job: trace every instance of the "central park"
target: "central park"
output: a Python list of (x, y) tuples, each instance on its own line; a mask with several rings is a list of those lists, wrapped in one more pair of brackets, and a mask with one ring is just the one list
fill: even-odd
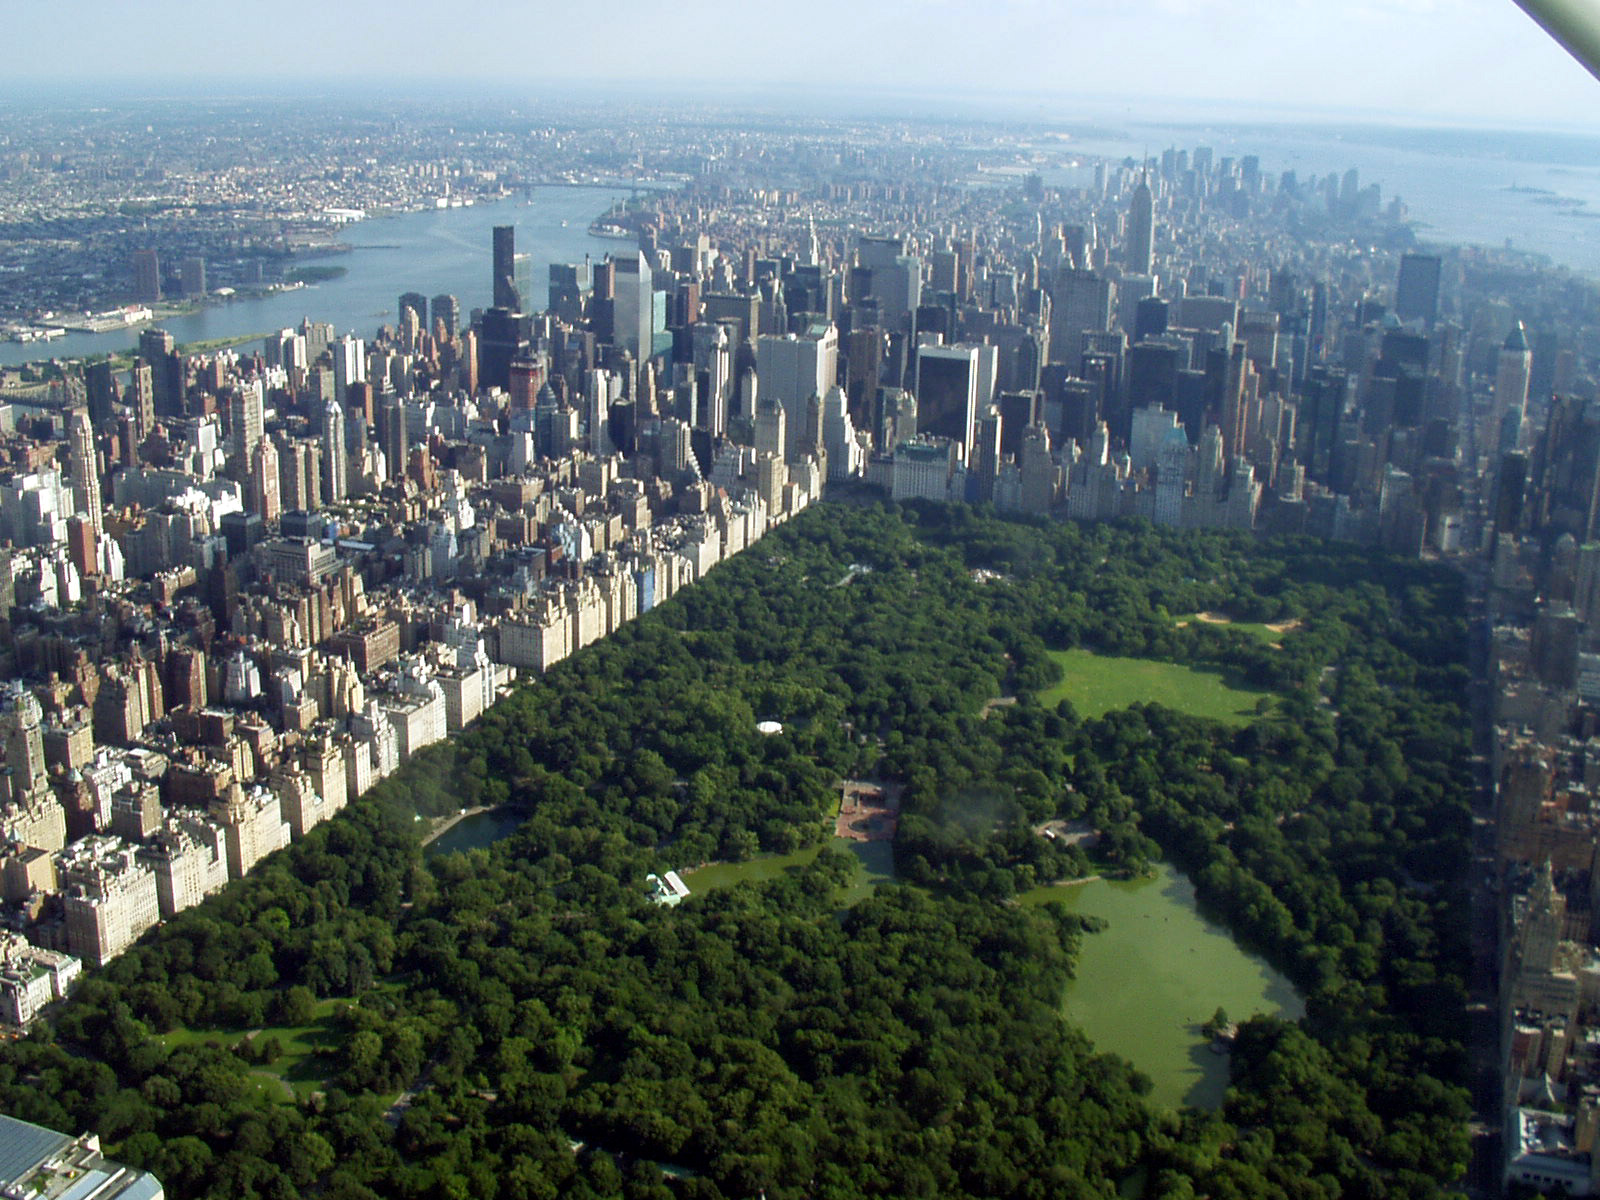
[[(1466, 1164), (1464, 871), (1469, 824), (1462, 585), (1451, 571), (1342, 544), (1106, 525), (1019, 522), (962, 506), (863, 507), (821, 504), (656, 610), (520, 688), (456, 740), (428, 749), (343, 814), (96, 973), (45, 1030), (0, 1048), (0, 1110), (58, 1128), (93, 1129), (120, 1158), (155, 1171), (178, 1197), (662, 1197), (1449, 1196)], [(835, 842), (841, 779), (894, 784), (899, 807), (892, 841)], [(492, 832), (476, 846), (464, 822), (425, 857), (416, 819), (481, 808)], [(682, 869), (692, 894), (675, 908), (652, 904), (645, 876)], [(1217, 1007), (1240, 1024), (1215, 1055), (1198, 1028)]]

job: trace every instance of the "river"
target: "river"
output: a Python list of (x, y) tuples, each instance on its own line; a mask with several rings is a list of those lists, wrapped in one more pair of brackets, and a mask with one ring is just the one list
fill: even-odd
[[(342, 277), (292, 291), (211, 304), (194, 313), (159, 323), (181, 344), (267, 333), (298, 324), (304, 317), (333, 323), (339, 332), (370, 338), (381, 324), (396, 324), (398, 297), (405, 292), (456, 295), (464, 323), (474, 307), (487, 307), (491, 298), (491, 228), (497, 225), (514, 224), (516, 249), (531, 256), (532, 305), (541, 311), (546, 304), (549, 264), (582, 261), (586, 253), (597, 261), (631, 243), (590, 236), (589, 223), (629, 192), (619, 187), (534, 188), (530, 200), (516, 199), (367, 220), (347, 226), (342, 238), (352, 246), (351, 253), (313, 260), (317, 264), (347, 268)], [(75, 333), (47, 342), (27, 344), (0, 342), (0, 365), (13, 365), (50, 357), (75, 357), (121, 351), (137, 345), (138, 329), (100, 334)]]

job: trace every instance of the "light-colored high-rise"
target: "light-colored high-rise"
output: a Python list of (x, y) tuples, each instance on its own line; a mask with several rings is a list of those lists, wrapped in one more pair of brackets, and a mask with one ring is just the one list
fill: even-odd
[(228, 408), (229, 422), (228, 453), (238, 465), (251, 463), (254, 450), (264, 437), (264, 405), (262, 380), (256, 378), (238, 382), (229, 400)]
[(250, 483), (252, 508), (265, 521), (275, 521), (281, 513), (279, 460), (276, 447), (270, 439), (264, 438), (257, 445), (251, 460), (251, 472)]
[(757, 373), (761, 400), (779, 403), (790, 413), (790, 423), (804, 415), (806, 403), (814, 396), (821, 399), (838, 380), (838, 333), (832, 323), (814, 323), (803, 335), (762, 336), (757, 339)]
[(343, 406), (336, 402), (330, 402), (323, 411), (322, 434), (322, 458), (323, 498), (326, 503), (338, 503), (348, 495), (348, 461), (345, 445), (345, 414)]
[(97, 542), (103, 532), (101, 495), (94, 444), (92, 427), (87, 410), (80, 409), (73, 412), (69, 421), (69, 435), (72, 464), (72, 480), (81, 511), (85, 513)]
[(613, 342), (618, 348), (628, 350), (641, 365), (651, 357), (653, 345), (654, 307), (653, 271), (641, 251), (627, 255), (617, 256), (614, 260)]
[(1523, 324), (1519, 321), (1514, 324), (1499, 353), (1494, 391), (1494, 409), (1497, 416), (1497, 423), (1502, 432), (1500, 449), (1505, 450), (1516, 449), (1515, 439), (1503, 432), (1512, 427), (1519, 427), (1526, 413), (1531, 374), (1532, 354), (1527, 341)]

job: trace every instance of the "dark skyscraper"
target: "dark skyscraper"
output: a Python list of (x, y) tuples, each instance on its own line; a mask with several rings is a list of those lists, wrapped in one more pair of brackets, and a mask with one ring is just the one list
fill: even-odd
[(428, 313), (428, 302), (426, 297), (419, 293), (413, 292), (406, 292), (399, 296), (397, 308), (398, 324), (403, 326), (405, 322), (404, 316), (405, 310), (409, 308), (415, 313), (418, 326), (426, 329)]
[(506, 225), (493, 227), (493, 306), (512, 312), (521, 312), (522, 300), (516, 286), (515, 226)]
[(135, 251), (132, 258), (132, 264), (134, 280), (134, 300), (142, 302), (151, 303), (161, 300), (160, 271), (157, 253), (153, 248)]
[(1124, 262), (1129, 272), (1138, 275), (1151, 275), (1153, 267), (1153, 196), (1146, 180), (1142, 178), (1134, 191), (1129, 212)]
[(87, 399), (90, 416), (96, 430), (108, 429), (113, 418), (115, 404), (120, 397), (120, 390), (110, 360), (89, 364), (85, 376)]
[(1441, 259), (1435, 255), (1405, 254), (1401, 260), (1396, 290), (1395, 313), (1403, 321), (1422, 320), (1430, 324), (1437, 318), (1440, 285)]
[(454, 339), (460, 328), (460, 307), (457, 298), (450, 294), (440, 294), (432, 298), (432, 327), (442, 326), (446, 339)]

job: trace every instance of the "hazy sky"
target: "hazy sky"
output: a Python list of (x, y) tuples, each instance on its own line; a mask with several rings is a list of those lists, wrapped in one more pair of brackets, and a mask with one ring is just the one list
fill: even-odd
[(289, 6), (277, 0), (91, 0), (57, 3), (11, 3), (0, 20), (9, 82), (82, 84), (98, 79), (173, 81), (210, 77), (235, 91), (258, 79), (328, 83), (366, 78), (471, 82), (519, 95), (555, 82), (728, 83), (757, 88), (890, 89), (939, 94), (1025, 91), (1063, 96), (1062, 116), (1071, 116), (1070, 98), (1130, 98), (1170, 120), (1182, 119), (1187, 99), (1298, 109), (1328, 106), (1406, 117), (1593, 127), (1600, 86), (1509, 0), (1148, 0), (752, 0), (602, 0), (596, 3), (360, 0)]

